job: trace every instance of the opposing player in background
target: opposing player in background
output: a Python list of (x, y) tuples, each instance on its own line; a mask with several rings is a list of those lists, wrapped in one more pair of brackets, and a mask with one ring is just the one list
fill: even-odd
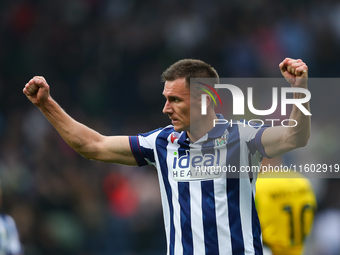
[[(163, 93), (166, 102), (162, 112), (171, 118), (172, 125), (135, 136), (104, 136), (74, 120), (51, 98), (49, 91), (49, 86), (44, 78), (40, 76), (35, 77), (26, 84), (23, 91), (30, 101), (37, 106), (69, 145), (86, 158), (108, 162), (139, 166), (150, 164), (157, 168), (159, 178), (167, 243), (167, 254), (171, 255), (204, 254), (208, 255), (227, 254), (239, 255), (262, 254), (261, 231), (254, 200), (256, 174), (252, 179), (247, 174), (241, 178), (214, 178), (210, 175), (201, 175), (197, 179), (191, 167), (213, 165), (226, 166), (231, 165), (238, 169), (242, 166), (259, 165), (262, 157), (273, 157), (306, 145), (310, 134), (310, 117), (302, 112), (294, 105), (289, 119), (297, 120), (298, 125), (289, 128), (281, 127), (263, 127), (253, 124), (246, 125), (238, 121), (232, 125), (228, 123), (214, 126), (214, 120), (224, 116), (215, 113), (212, 97), (207, 96), (207, 115), (201, 115), (201, 98), (199, 89), (190, 90), (190, 78), (212, 78), (218, 83), (219, 78), (215, 69), (201, 60), (185, 59), (172, 64), (161, 76), (165, 82)], [(304, 61), (287, 58), (279, 65), (282, 74), (292, 87), (307, 89), (307, 79), (308, 69)], [(295, 98), (305, 98), (303, 93), (295, 93)], [(309, 111), (309, 102), (302, 104)]]
[[(272, 171), (267, 169), (268, 171), (260, 173), (256, 185), (256, 191), (255, 202), (259, 217), (262, 231), (263, 243), (271, 250), (273, 255), (302, 255), (306, 238), (311, 233), (313, 224), (314, 214), (317, 206), (314, 192), (311, 184), (308, 179), (301, 174), (292, 170), (287, 172), (281, 171)], [(261, 164), (267, 166), (281, 166), (280, 156), (272, 159), (264, 159)]]
[[(19, 236), (14, 219), (10, 216), (5, 214), (0, 214), (0, 255), (23, 255), (23, 252), (21, 242), (20, 244)], [(0, 190), (0, 204), (1, 202), (2, 194), (1, 187)]]

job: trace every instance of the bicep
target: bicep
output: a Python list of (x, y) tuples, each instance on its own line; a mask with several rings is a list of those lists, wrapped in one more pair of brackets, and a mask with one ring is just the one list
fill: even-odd
[(288, 127), (277, 126), (279, 127), (270, 127), (265, 130), (264, 131), (262, 135), (261, 141), (265, 152), (268, 157), (274, 157), (279, 156), (295, 148), (294, 141), (289, 137), (287, 130)]
[(99, 161), (115, 163), (122, 164), (126, 165), (137, 166), (137, 163), (133, 154), (131, 150), (128, 136), (102, 136), (100, 140), (96, 142), (96, 153), (91, 158)]

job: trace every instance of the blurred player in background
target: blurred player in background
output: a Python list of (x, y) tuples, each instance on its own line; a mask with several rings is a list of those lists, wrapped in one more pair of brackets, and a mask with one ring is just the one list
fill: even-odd
[[(255, 202), (261, 224), (263, 243), (272, 250), (273, 255), (299, 255), (303, 254), (305, 239), (311, 233), (315, 210), (316, 210), (316, 199), (311, 184), (308, 179), (304, 177), (301, 173), (291, 171), (287, 172), (281, 171), (271, 171), (267, 169), (269, 171), (260, 173), (256, 184), (256, 191)], [(281, 166), (280, 156), (272, 159), (265, 158), (261, 164), (265, 166)]]
[[(14, 220), (11, 216), (3, 214), (0, 214), (0, 255), (23, 255), (22, 245), (21, 244), (19, 238), (18, 232)], [(1, 192), (2, 192), (0, 187), (0, 205), (2, 196)]]
[[(163, 94), (166, 100), (163, 111), (171, 119), (172, 125), (135, 136), (104, 136), (71, 118), (50, 96), (49, 86), (43, 77), (35, 77), (26, 84), (23, 92), (31, 102), (37, 106), (69, 145), (86, 158), (107, 162), (136, 166), (153, 165), (157, 168), (160, 186), (167, 243), (167, 255), (194, 254), (210, 255), (225, 254), (242, 255), (247, 254), (262, 255), (261, 231), (254, 200), (255, 184), (256, 178), (249, 178), (248, 174), (243, 178), (213, 178), (209, 175), (202, 174), (201, 179), (195, 179), (194, 173), (189, 166), (198, 165), (212, 166), (214, 161), (220, 166), (232, 165), (238, 169), (242, 166), (259, 165), (262, 157), (274, 157), (307, 144), (310, 132), (310, 117), (305, 115), (294, 104), (290, 117), (299, 123), (292, 128), (278, 127), (262, 127), (258, 125), (247, 125), (243, 127), (244, 122), (237, 122), (232, 125), (227, 123), (213, 127), (214, 120), (224, 117), (215, 113), (213, 99), (207, 96), (207, 115), (201, 115), (201, 97), (197, 88), (193, 88), (195, 96), (191, 97), (190, 78), (210, 78), (217, 83), (219, 78), (216, 70), (201, 60), (185, 59), (177, 62), (163, 72), (164, 87)], [(282, 74), (292, 87), (307, 89), (308, 66), (301, 60), (287, 58), (278, 65)], [(305, 98), (304, 93), (294, 93), (295, 98)], [(305, 102), (303, 106), (309, 110), (309, 103)], [(190, 153), (196, 153), (194, 158)]]

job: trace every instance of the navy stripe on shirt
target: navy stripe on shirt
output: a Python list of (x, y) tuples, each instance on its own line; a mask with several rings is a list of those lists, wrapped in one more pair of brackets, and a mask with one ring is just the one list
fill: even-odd
[[(231, 236), (232, 255), (244, 255), (244, 243), (241, 223), (240, 206), (240, 178), (234, 178), (237, 176), (233, 175), (232, 178), (227, 178), (227, 186), (228, 208), (229, 224)], [(236, 169), (240, 169), (240, 144), (239, 129), (238, 125), (229, 128), (229, 142), (227, 145), (227, 163), (234, 167), (235, 165)]]
[(261, 230), (260, 223), (255, 205), (254, 197), (252, 197), (252, 226), (253, 242), (255, 253), (255, 255), (263, 255), (263, 249), (261, 239)]
[[(205, 246), (206, 255), (218, 255), (219, 251), (217, 231), (216, 210), (214, 190), (214, 183), (213, 179), (208, 181), (201, 181), (202, 203), (202, 208), (203, 226)], [(211, 154), (215, 154), (213, 142), (209, 141), (202, 146), (202, 155)]]
[(214, 187), (214, 183), (213, 179), (208, 181), (201, 181), (202, 199), (202, 206), (203, 228), (204, 232), (205, 252), (206, 255), (218, 255), (219, 253), (217, 233), (216, 216), (215, 208)]
[[(190, 194), (189, 186), (189, 182), (178, 182), (178, 192), (180, 208), (180, 215), (181, 229), (183, 234), (182, 235), (183, 255), (192, 255), (193, 253), (193, 241), (191, 223)], [(180, 148), (178, 150), (179, 157), (186, 155), (186, 150), (189, 150), (189, 146), (187, 144), (182, 144)], [(186, 148), (184, 148), (184, 145), (185, 145)]]

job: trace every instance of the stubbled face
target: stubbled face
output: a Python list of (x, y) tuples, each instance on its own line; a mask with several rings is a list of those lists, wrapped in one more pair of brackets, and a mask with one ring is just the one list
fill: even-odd
[(168, 115), (171, 120), (174, 127), (175, 131), (190, 131), (190, 89), (186, 85), (185, 78), (181, 78), (173, 81), (166, 81), (164, 87), (163, 94), (166, 98), (166, 102), (163, 109), (163, 113)]

